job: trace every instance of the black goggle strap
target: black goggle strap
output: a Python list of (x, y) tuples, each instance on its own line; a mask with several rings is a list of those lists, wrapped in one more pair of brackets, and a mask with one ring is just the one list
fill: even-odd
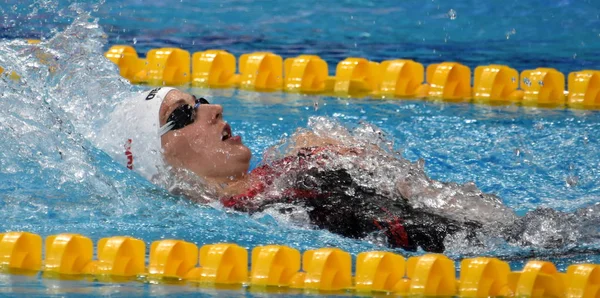
[(199, 105), (204, 104), (210, 104), (206, 99), (202, 97), (198, 98), (197, 99), (194, 95), (194, 99), (196, 104), (195, 103), (195, 107), (196, 109)]
[(167, 123), (159, 129), (159, 135), (161, 136), (172, 130), (180, 129), (194, 122), (194, 118), (195, 110), (202, 104), (210, 104), (207, 100), (203, 98), (197, 98), (194, 96), (195, 101), (195, 105), (193, 107), (190, 105), (182, 105), (178, 107), (172, 112), (167, 120)]

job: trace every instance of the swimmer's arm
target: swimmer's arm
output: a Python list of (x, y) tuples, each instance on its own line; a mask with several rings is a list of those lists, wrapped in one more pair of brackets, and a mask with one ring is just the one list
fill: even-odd
[(382, 149), (374, 145), (367, 148), (354, 146), (348, 146), (348, 143), (355, 143), (347, 141), (343, 142), (337, 139), (328, 137), (320, 136), (312, 132), (301, 132), (292, 137), (295, 145), (286, 155), (296, 155), (305, 148), (322, 148), (326, 147), (329, 151), (334, 151), (341, 154), (362, 154), (366, 150), (373, 150), (377, 151)]
[(296, 134), (293, 138), (295, 145), (294, 149), (310, 147), (323, 147), (335, 145), (341, 145), (340, 141), (332, 138), (320, 136), (312, 132), (304, 132)]
[(308, 148), (326, 148), (330, 151), (333, 151), (338, 153), (345, 154), (357, 153), (356, 148), (352, 148), (345, 145), (339, 140), (332, 138), (328, 137), (320, 136), (312, 132), (301, 132), (292, 137), (292, 139), (294, 142), (294, 146), (288, 151), (286, 155), (297, 155), (301, 152)]

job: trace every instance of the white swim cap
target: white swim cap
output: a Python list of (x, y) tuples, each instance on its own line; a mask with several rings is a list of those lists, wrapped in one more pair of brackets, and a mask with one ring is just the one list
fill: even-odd
[(164, 168), (159, 130), (160, 126), (159, 119), (159, 112), (161, 104), (166, 95), (176, 88), (168, 87), (160, 87), (142, 93), (118, 104), (109, 116), (109, 120), (98, 136), (98, 146), (119, 162), (150, 180)]

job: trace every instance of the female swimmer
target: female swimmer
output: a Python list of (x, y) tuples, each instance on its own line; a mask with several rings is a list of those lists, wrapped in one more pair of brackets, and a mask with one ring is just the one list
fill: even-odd
[[(411, 188), (410, 175), (396, 181), (394, 189), (373, 188), (362, 183), (360, 176), (373, 174), (357, 165), (350, 168), (341, 165), (340, 160), (353, 160), (356, 164), (365, 156), (386, 156), (378, 146), (347, 146), (338, 140), (307, 133), (296, 134), (294, 146), (289, 148), (282, 158), (267, 161), (248, 173), (251, 155), (249, 148), (245, 146), (240, 136), (234, 135), (230, 126), (223, 119), (223, 107), (173, 88), (157, 88), (122, 103), (116, 108), (104, 130), (104, 137), (116, 141), (117, 145), (104, 149), (149, 179), (159, 179), (160, 173), (185, 173), (179, 177), (195, 177), (215, 189), (223, 205), (236, 210), (252, 213), (276, 206), (303, 206), (314, 226), (351, 238), (362, 238), (372, 235), (382, 235), (389, 246), (413, 251), (419, 248), (431, 252), (443, 252), (445, 237), (458, 234), (470, 241), (477, 241), (476, 236), (487, 224), (458, 211), (451, 216), (439, 214), (427, 208), (418, 208), (411, 204), (411, 199), (421, 195), (435, 195), (451, 202), (453, 195), (445, 195), (434, 187), (420, 191)], [(503, 219), (489, 218), (492, 223), (505, 223), (514, 232), (519, 227), (511, 224), (519, 221), (515, 214), (491, 196), (474, 191), (473, 206), (485, 201)], [(180, 193), (197, 200), (193, 193), (180, 189)], [(510, 233), (505, 233), (504, 238), (511, 238)]]

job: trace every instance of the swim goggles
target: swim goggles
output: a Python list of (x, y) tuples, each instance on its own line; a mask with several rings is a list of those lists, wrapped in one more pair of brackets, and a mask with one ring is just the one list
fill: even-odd
[(196, 109), (202, 104), (210, 104), (207, 100), (201, 97), (197, 99), (194, 95), (195, 104), (196, 105), (192, 106), (188, 104), (181, 105), (174, 110), (169, 116), (165, 125), (159, 128), (159, 135), (161, 136), (172, 130), (180, 129), (194, 122), (196, 117)]

